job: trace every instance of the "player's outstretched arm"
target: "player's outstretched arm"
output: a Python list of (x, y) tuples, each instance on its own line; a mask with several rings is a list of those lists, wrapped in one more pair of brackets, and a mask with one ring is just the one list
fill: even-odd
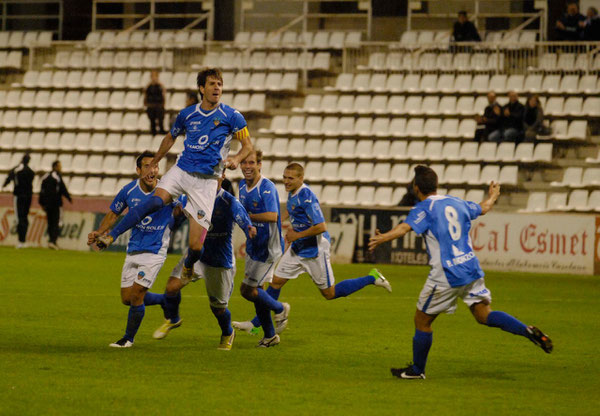
[(97, 236), (101, 235), (108, 231), (115, 223), (118, 218), (118, 215), (111, 211), (109, 211), (102, 220), (100, 225), (98, 229), (88, 234), (88, 238), (87, 245), (90, 246), (95, 242)]
[(376, 235), (370, 238), (368, 247), (369, 251), (373, 251), (379, 245), (403, 236), (407, 233), (413, 229), (406, 223), (401, 223), (395, 227), (391, 230), (385, 233), (381, 233), (379, 229), (376, 230)]
[(489, 187), (488, 196), (485, 200), (480, 203), (482, 210), (481, 215), (484, 215), (492, 209), (500, 194), (500, 183), (492, 182)]
[(160, 161), (168, 152), (171, 148), (175, 142), (175, 140), (169, 131), (163, 139), (159, 147), (159, 148), (150, 164), (150, 167), (158, 165)]
[[(242, 160), (244, 160), (252, 151), (254, 149), (248, 133), (240, 135), (241, 148), (236, 155), (230, 156), (225, 159), (225, 167), (229, 169), (234, 170), (238, 167)], [(246, 127), (243, 131), (247, 131)]]

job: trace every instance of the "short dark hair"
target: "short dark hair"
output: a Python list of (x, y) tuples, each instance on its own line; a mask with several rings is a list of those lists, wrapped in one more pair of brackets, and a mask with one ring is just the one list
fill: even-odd
[(57, 167), (60, 162), (59, 160), (55, 160), (52, 164), (52, 168), (53, 170)]
[(147, 150), (146, 150), (138, 156), (136, 160), (136, 164), (137, 168), (141, 168), (142, 166), (142, 160), (149, 157), (152, 158), (154, 158), (155, 154), (154, 152)]
[(186, 94), (187, 98), (191, 100), (196, 104), (199, 102), (198, 95), (198, 93), (194, 91), (188, 91)]
[(292, 170), (299, 174), (299, 175), (304, 176), (304, 170), (303, 166), (298, 163), (294, 162), (289, 164), (288, 164), (285, 169), (286, 170)]
[(29, 153), (25, 153), (23, 157), (22, 158), (22, 163), (27, 166), (31, 159), (31, 157)]
[(459, 11), (458, 14), (459, 16), (462, 15), (466, 17), (467, 17), (467, 11), (463, 10)]
[[(223, 83), (223, 77), (221, 68), (206, 68), (198, 73), (197, 78), (197, 84), (198, 88), (202, 86), (204, 87), (209, 76), (210, 77), (214, 77), (218, 79)], [(200, 93), (202, 99), (204, 94)]]
[(438, 177), (435, 171), (429, 167), (423, 165), (419, 165), (414, 168), (415, 174), (414, 183), (421, 193), (428, 195), (437, 191), (438, 181)]

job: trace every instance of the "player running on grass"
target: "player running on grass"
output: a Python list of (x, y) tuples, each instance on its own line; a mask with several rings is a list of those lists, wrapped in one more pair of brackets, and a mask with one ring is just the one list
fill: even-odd
[[(235, 259), (232, 242), (233, 226), (234, 221), (244, 231), (249, 242), (255, 237), (257, 232), (244, 208), (234, 196), (221, 188), (222, 179), (220, 179), (211, 221), (212, 225), (206, 237), (207, 243), (204, 247), (200, 260), (194, 265), (194, 273), (191, 280), (204, 279), (211, 310), (216, 318), (222, 332), (218, 350), (231, 350), (236, 334), (231, 326), (231, 314), (228, 308), (228, 303), (232, 293), (236, 270)], [(183, 256), (172, 272), (167, 284), (166, 293), (172, 296), (180, 296), (180, 289), (190, 282), (182, 277), (182, 269), (185, 256)], [(153, 333), (153, 338), (160, 339), (165, 338), (172, 327), (171, 321), (167, 321)]]
[[(220, 69), (212, 68), (201, 71), (198, 75), (197, 83), (202, 99), (201, 103), (185, 108), (179, 113), (171, 130), (164, 138), (150, 166), (154, 168), (167, 153), (181, 133), (185, 133), (184, 149), (174, 166), (164, 175), (159, 186), (152, 197), (128, 212), (122, 221), (109, 233), (95, 238), (99, 249), (106, 248), (121, 234), (132, 227), (148, 214), (157, 211), (181, 195), (186, 193), (188, 200), (185, 211), (190, 220), (189, 247), (184, 263), (182, 274), (186, 279), (191, 279), (193, 272), (192, 266), (200, 257), (205, 237), (210, 225), (217, 187), (217, 179), (225, 168), (236, 169), (238, 164), (253, 150), (245, 119), (237, 110), (219, 102), (222, 94), (223, 78)], [(228, 157), (232, 138), (241, 141), (241, 148), (236, 155)]]
[[(178, 200), (147, 216), (136, 225), (131, 234), (127, 249), (127, 254), (121, 275), (121, 299), (124, 304), (130, 306), (125, 334), (122, 338), (110, 345), (111, 347), (126, 348), (133, 346), (135, 336), (140, 326), (145, 313), (145, 305), (162, 305), (166, 317), (171, 320), (173, 327), (182, 324), (175, 310), (177, 300), (166, 295), (147, 292), (153, 284), (166, 258), (170, 235), (175, 223), (174, 215), (182, 218), (181, 205), (182, 200)], [(88, 245), (94, 244), (96, 238), (110, 228), (126, 208), (133, 209), (153, 196), (158, 184), (158, 167), (150, 164), (156, 154), (144, 151), (136, 160), (138, 179), (124, 186), (117, 195), (110, 206), (110, 210), (103, 219), (98, 229), (88, 234)]]
[[(294, 279), (304, 272), (308, 273), (321, 292), (325, 299), (330, 300), (347, 296), (371, 284), (382, 287), (391, 292), (391, 285), (377, 269), (373, 268), (367, 276), (345, 280), (335, 284), (333, 272), (330, 261), (330, 238), (318, 199), (309, 187), (304, 184), (304, 169), (299, 163), (292, 163), (286, 167), (283, 177), (285, 188), (288, 193), (287, 209), (292, 227), (286, 234), (286, 241), (291, 244), (280, 260), (275, 270), (273, 279), (269, 288), (269, 292), (273, 298), (278, 299), (281, 289), (290, 279)], [(235, 327), (250, 333), (253, 327), (253, 321), (234, 323)], [(279, 321), (277, 328), (279, 333), (287, 326), (287, 320)]]
[(467, 304), (478, 323), (493, 327), (498, 327), (505, 331), (527, 338), (550, 354), (553, 348), (552, 341), (536, 327), (526, 325), (507, 313), (490, 310), (491, 294), (485, 285), (483, 272), (473, 250), (469, 234), (472, 220), (490, 211), (500, 194), (500, 185), (492, 182), (489, 188), (489, 196), (480, 204), (468, 202), (456, 197), (436, 195), (438, 176), (431, 168), (420, 165), (415, 168), (415, 177), (413, 183), (413, 190), (419, 201), (410, 212), (405, 221), (383, 235), (378, 231), (370, 240), (369, 247), (371, 251), (381, 244), (403, 236), (413, 229), (418, 234), (424, 234), (430, 258), (431, 269), (425, 285), (420, 294), (414, 319), (416, 329), (413, 341), (413, 363), (404, 368), (391, 368), (393, 376), (405, 379), (424, 379), (427, 356), (432, 343), (432, 323), (440, 313), (454, 313), (459, 296)]
[(258, 347), (268, 347), (276, 345), (280, 342), (271, 318), (271, 310), (275, 312), (275, 322), (279, 326), (285, 325), (289, 312), (289, 304), (277, 302), (277, 295), (269, 288), (265, 292), (262, 288), (264, 284), (271, 282), (276, 264), (284, 251), (284, 244), (281, 232), (281, 225), (280, 204), (277, 190), (273, 182), (261, 175), (262, 161), (262, 150), (256, 150), (249, 154), (241, 163), (241, 168), (244, 178), (240, 182), (240, 200), (250, 217), (257, 230), (257, 238), (248, 241), (246, 246), (245, 277), (241, 285), (241, 293), (244, 298), (254, 303), (257, 316), (254, 320), (256, 327), (263, 326), (264, 336), (259, 343)]

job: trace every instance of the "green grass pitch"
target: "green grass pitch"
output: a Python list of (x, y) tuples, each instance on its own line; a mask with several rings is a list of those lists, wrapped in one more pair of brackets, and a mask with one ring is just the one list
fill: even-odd
[[(185, 323), (162, 341), (153, 340), (150, 335), (163, 320), (160, 306), (148, 307), (133, 349), (121, 350), (107, 347), (122, 336), (128, 309), (119, 302), (119, 283), (124, 254), (0, 248), (0, 415), (105, 415), (112, 414), (243, 415), (254, 414), (295, 415), (556, 415), (600, 415), (599, 319), (600, 277), (488, 273), (485, 280), (494, 297), (493, 306), (541, 328), (551, 336), (556, 348), (550, 356), (523, 338), (477, 324), (463, 304), (454, 315), (439, 317), (434, 326), (434, 341), (428, 361), (427, 380), (408, 381), (392, 378), (388, 368), (403, 365), (412, 358), (413, 315), (416, 299), (428, 271), (422, 267), (379, 266), (394, 286), (392, 294), (373, 286), (345, 299), (325, 301), (306, 275), (284, 287), (281, 299), (291, 304), (290, 322), (279, 347), (267, 349), (254, 348), (259, 338), (239, 333), (232, 352), (217, 351), (220, 332), (208, 306), (204, 285), (201, 281), (184, 288), (181, 315)], [(238, 295), (243, 266), (240, 262), (230, 308), (235, 321), (253, 317), (253, 306)], [(371, 265), (334, 265), (337, 281), (366, 274)], [(169, 272), (179, 259), (170, 255), (152, 291), (162, 292)]]

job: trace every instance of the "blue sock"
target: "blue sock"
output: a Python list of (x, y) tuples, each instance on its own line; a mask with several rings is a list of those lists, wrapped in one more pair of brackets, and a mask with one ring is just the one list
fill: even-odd
[(231, 326), (231, 313), (226, 307), (223, 313), (222, 310), (223, 309), (211, 308), (212, 311), (217, 320), (220, 327), (222, 331), (222, 336), (229, 336), (233, 332), (233, 328)]
[(195, 263), (195, 262), (199, 260), (203, 251), (204, 250), (193, 250), (190, 248), (188, 248), (188, 251), (184, 261), (184, 266), (187, 268), (192, 268)]
[(125, 338), (132, 342), (134, 341), (134, 338), (140, 326), (145, 313), (145, 305), (144, 304), (137, 306), (130, 306), (129, 310), (127, 323), (125, 335)]
[[(266, 289), (266, 293), (272, 297), (273, 299), (278, 300), (278, 299), (280, 295), (281, 289), (276, 289), (270, 286)], [(257, 315), (251, 321), (254, 327), (259, 327), (260, 325), (260, 321)]]
[(275, 331), (271, 316), (271, 311), (266, 307), (262, 305), (257, 301), (255, 301), (255, 309), (258, 317), (262, 326), (265, 338), (270, 338), (275, 335)]
[(500, 328), (505, 331), (518, 335), (527, 337), (527, 326), (512, 316), (504, 312), (498, 311), (493, 311), (488, 314), (487, 320), (487, 326)]
[(374, 284), (375, 280), (375, 277), (368, 275), (370, 276), (366, 276), (353, 279), (349, 279), (342, 281), (335, 285), (335, 298), (344, 297), (349, 295), (361, 289), (370, 284)]
[(258, 294), (257, 299), (254, 301), (264, 307), (277, 313), (281, 313), (283, 311), (283, 307), (282, 303), (274, 299), (266, 292), (262, 288), (257, 288)]
[(146, 292), (145, 296), (144, 297), (144, 305), (148, 306), (153, 305), (159, 304), (162, 305), (165, 301), (165, 295), (163, 294), (159, 294), (150, 292)]
[(423, 332), (415, 329), (415, 334), (413, 338), (413, 364), (414, 370), (418, 373), (424, 373), (427, 360), (428, 353), (432, 344), (432, 332)]
[(165, 303), (164, 314), (165, 318), (170, 320), (172, 324), (180, 321), (179, 312), (179, 305), (181, 301), (181, 292), (179, 291), (174, 295), (165, 294)]
[(161, 198), (155, 195), (154, 195), (145, 202), (133, 208), (130, 208), (128, 212), (125, 216), (113, 229), (109, 234), (116, 240), (121, 234), (133, 227), (148, 215), (162, 208), (164, 204)]

